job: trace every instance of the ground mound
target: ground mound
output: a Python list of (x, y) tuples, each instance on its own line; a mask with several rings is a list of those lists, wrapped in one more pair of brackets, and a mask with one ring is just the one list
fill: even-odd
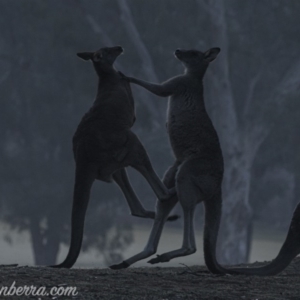
[[(278, 276), (271, 277), (241, 276), (219, 276), (211, 275), (204, 266), (169, 268), (154, 267), (144, 268), (132, 268), (116, 271), (108, 269), (54, 269), (42, 267), (22, 267), (0, 266), (0, 293), (2, 291), (1, 299), (80, 299), (84, 300), (95, 299), (126, 299), (130, 300), (153, 299), (204, 299), (215, 300), (219, 299), (226, 300), (243, 299), (248, 300), (278, 300), (287, 299), (300, 300), (300, 258), (296, 258), (288, 268)], [(54, 287), (66, 289), (68, 287), (76, 287), (78, 294), (74, 296), (46, 296), (42, 297), (32, 296), (3, 296), (3, 288), (10, 287), (13, 283), (16, 288), (25, 286), (44, 287), (49, 291)], [(258, 266), (262, 263), (255, 263), (247, 266)]]

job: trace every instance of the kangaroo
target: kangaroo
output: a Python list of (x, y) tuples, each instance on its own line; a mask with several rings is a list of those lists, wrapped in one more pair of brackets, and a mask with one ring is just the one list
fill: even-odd
[[(169, 191), (160, 180), (153, 169), (147, 153), (139, 139), (131, 130), (135, 120), (135, 113), (134, 102), (129, 82), (115, 69), (113, 65), (116, 59), (123, 51), (121, 46), (102, 48), (95, 52), (85, 52), (76, 54), (85, 61), (91, 60), (99, 79), (97, 95), (93, 105), (80, 122), (73, 138), (73, 149), (76, 166), (72, 214), (72, 222), (71, 245), (66, 259), (60, 264), (52, 267), (59, 268), (71, 268), (76, 261), (79, 254), (82, 242), (85, 215), (93, 182), (97, 179), (106, 182), (115, 182), (121, 189), (128, 203), (132, 215), (145, 218), (155, 218), (155, 212), (145, 210), (135, 194), (127, 176), (125, 167), (131, 166), (143, 175), (150, 185), (156, 195), (161, 201), (166, 200), (174, 193), (175, 189)], [(175, 220), (178, 216), (170, 216), (169, 220)]]
[(220, 51), (220, 48), (212, 48), (204, 53), (196, 50), (175, 50), (175, 56), (185, 65), (185, 73), (170, 79), (160, 85), (150, 83), (130, 77), (126, 78), (131, 82), (139, 85), (158, 96), (169, 97), (167, 119), (167, 128), (171, 145), (176, 159), (175, 163), (168, 169), (164, 176), (163, 181), (167, 188), (176, 187), (177, 193), (167, 202), (157, 202), (157, 212), (150, 236), (144, 251), (116, 265), (111, 266), (112, 269), (126, 268), (135, 262), (153, 255), (156, 251), (166, 218), (178, 200), (183, 208), (184, 216), (184, 234), (182, 248), (159, 255), (148, 262), (152, 264), (167, 262), (176, 257), (190, 255), (196, 251), (195, 239), (193, 222), (195, 209), (198, 203), (203, 202), (205, 207), (204, 246), (204, 255), (206, 264), (210, 272), (216, 274), (233, 274), (274, 275), (283, 270), (300, 251), (300, 203), (296, 209), (290, 227), (288, 235), (276, 259), (266, 266), (259, 268), (237, 268), (227, 269), (218, 264), (216, 257), (216, 245), (221, 216), (222, 202), (221, 186), (224, 170), (222, 153), (217, 133), (206, 111), (203, 96), (203, 77), (210, 63), (215, 60)]

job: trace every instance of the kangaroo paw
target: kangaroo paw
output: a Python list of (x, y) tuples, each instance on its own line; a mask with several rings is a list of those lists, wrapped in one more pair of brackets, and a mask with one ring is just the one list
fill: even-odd
[(163, 256), (165, 255), (157, 255), (157, 257), (152, 259), (148, 261), (148, 263), (153, 264), (165, 262), (167, 262), (170, 260), (165, 257)]
[(171, 221), (175, 221), (181, 217), (178, 215), (172, 215), (168, 217), (167, 220), (168, 221), (173, 222)]
[(162, 202), (168, 201), (169, 200), (177, 194), (176, 188), (174, 187), (168, 190), (168, 194), (163, 197), (162, 197), (158, 199)]
[(124, 261), (122, 263), (109, 266), (109, 268), (115, 270), (128, 268), (130, 265)]

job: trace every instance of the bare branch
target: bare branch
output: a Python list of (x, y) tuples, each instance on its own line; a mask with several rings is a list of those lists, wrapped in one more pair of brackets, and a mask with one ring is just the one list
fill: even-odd
[(90, 25), (92, 29), (96, 34), (100, 34), (102, 37), (103, 44), (104, 44), (107, 46), (114, 46), (114, 44), (107, 34), (105, 32), (99, 25), (96, 21), (93, 16), (87, 13), (85, 15), (86, 19)]
[(89, 24), (91, 28), (94, 32), (95, 33), (100, 35), (104, 45), (109, 46), (114, 46), (114, 44), (112, 40), (111, 39), (97, 22), (94, 17), (90, 14), (89, 14), (85, 8), (81, 3), (80, 0), (76, 0), (78, 1), (74, 1), (74, 2), (80, 10), (82, 14), (85, 18)]
[[(300, 90), (300, 58), (297, 62), (292, 64), (283, 77), (281, 81), (277, 87), (271, 95), (267, 102), (273, 104), (282, 105), (284, 101), (283, 100), (290, 94), (292, 94)], [(256, 152), (262, 143), (268, 135), (272, 130), (275, 125), (275, 122), (273, 122), (267, 127), (263, 120), (259, 121), (257, 120), (254, 125), (247, 125), (252, 127), (247, 130), (246, 135), (248, 140), (248, 144), (247, 149), (251, 149), (251, 155), (254, 158)]]
[[(118, 0), (118, 4), (121, 12), (121, 19), (127, 32), (129, 37), (136, 48), (139, 56), (141, 60), (143, 68), (142, 69), (145, 74), (147, 79), (152, 82), (159, 82), (158, 77), (154, 69), (154, 65), (150, 55), (138, 31), (134, 22), (132, 14), (129, 6), (127, 0)], [(153, 102), (153, 99), (146, 93), (142, 93), (141, 100), (148, 109), (152, 116), (154, 128), (159, 128), (165, 118), (165, 114), (161, 107), (161, 102)]]
[(259, 122), (254, 123), (256, 124), (249, 125), (248, 129), (245, 130), (244, 135), (245, 141), (245, 145), (244, 150), (248, 153), (246, 154), (250, 163), (251, 166), (255, 158), (258, 150), (261, 145), (267, 137), (271, 131), (273, 126), (267, 127), (263, 123)]
[[(295, 64), (294, 62), (284, 75), (281, 81), (274, 90), (267, 102), (273, 104), (282, 105), (284, 101), (283, 101), (288, 95), (299, 91), (300, 87), (300, 58)], [(274, 126), (275, 126), (275, 122), (273, 122), (268, 126), (261, 120), (256, 120), (255, 125), (248, 125), (249, 129), (245, 133), (247, 140), (248, 144), (246, 148), (251, 150), (251, 156), (254, 158), (256, 152), (262, 143), (271, 131)]]
[(217, 62), (212, 67), (213, 72), (212, 79), (214, 87), (211, 91), (212, 98), (211, 101), (216, 101), (215, 110), (215, 116), (214, 121), (217, 125), (224, 148), (228, 151), (233, 151), (236, 146), (235, 143), (238, 143), (238, 124), (234, 99), (230, 77), (229, 58), (229, 45), (228, 32), (225, 7), (225, 1), (213, 0), (202, 1), (198, 0), (199, 9), (203, 8), (208, 13), (209, 13), (212, 25), (212, 35), (217, 46), (221, 47), (221, 53)]
[(299, 91), (300, 87), (300, 59), (295, 63), (294, 61), (291, 65), (291, 66), (284, 75), (282, 80), (274, 91), (273, 97), (269, 100), (277, 101), (276, 102), (280, 101), (285, 97), (289, 95), (298, 91)]
[(214, 0), (198, 0), (198, 2), (197, 2), (200, 9), (201, 10), (202, 10), (206, 13), (212, 15), (210, 16), (217, 19), (221, 12), (222, 14), (222, 6), (217, 5), (219, 4), (218, 1)]
[(154, 65), (152, 61), (151, 57), (135, 25), (130, 8), (128, 4), (127, 0), (118, 0), (118, 4), (120, 8), (121, 12), (121, 19), (123, 22), (125, 27), (131, 40), (137, 49), (138, 54), (141, 60), (143, 65), (143, 69), (149, 81), (158, 82), (158, 78), (154, 69)]
[[(280, 82), (277, 86), (273, 91), (270, 96), (265, 103), (265, 105), (276, 105), (280, 106), (284, 104), (284, 99), (290, 94), (292, 94), (300, 90), (300, 58), (296, 63), (292, 63), (291, 67), (287, 71), (283, 76)], [(244, 135), (246, 140), (247, 146), (244, 148), (249, 149), (249, 157), (254, 158), (258, 149), (265, 139), (273, 129), (275, 125), (275, 121), (271, 122), (267, 125), (264, 121), (264, 115), (259, 116), (257, 115), (255, 122), (248, 122), (246, 126)], [(249, 106), (250, 100), (253, 96), (252, 94), (258, 81), (262, 76), (264, 67), (262, 66), (261, 70), (257, 74), (253, 79), (250, 84), (249, 88), (249, 92), (246, 103), (247, 107), (245, 107), (244, 112), (245, 113)]]
[(97, 22), (93, 16), (87, 12), (87, 11), (80, 1), (81, 0), (77, 0), (71, 3), (75, 3), (84, 17), (87, 21), (91, 27), (91, 28), (94, 32), (95, 33), (101, 35), (103, 43), (104, 44), (107, 46), (115, 46), (110, 38)]
[(245, 116), (249, 111), (250, 105), (253, 98), (254, 94), (257, 84), (262, 77), (262, 75), (265, 69), (265, 65), (262, 65), (260, 69), (257, 73), (251, 80), (249, 84), (249, 87), (247, 95), (245, 102), (244, 108), (243, 112)]

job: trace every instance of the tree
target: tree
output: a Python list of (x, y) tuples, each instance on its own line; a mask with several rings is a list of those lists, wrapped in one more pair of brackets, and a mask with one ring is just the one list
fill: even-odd
[[(277, 121), (288, 97), (295, 94), (299, 95), (300, 71), (298, 48), (300, 43), (293, 37), (298, 29), (297, 13), (300, 9), (298, 1), (285, 2), (276, 0), (271, 4), (266, 1), (234, 1), (198, 0), (183, 7), (178, 1), (164, 1), (156, 4), (155, 9), (150, 5), (134, 5), (130, 2), (134, 8), (133, 15), (136, 21), (145, 32), (149, 32), (145, 25), (156, 24), (150, 28), (152, 32), (144, 36), (144, 43), (148, 45), (150, 53), (156, 54), (154, 61), (158, 74), (163, 74), (164, 78), (178, 74), (179, 68), (167, 58), (177, 47), (187, 48), (192, 47), (206, 49), (213, 46), (220, 46), (222, 50), (220, 56), (206, 76), (205, 88), (206, 92), (206, 103), (220, 137), (225, 160), (225, 173), (223, 189), (224, 205), (219, 247), (219, 257), (222, 263), (240, 263), (248, 260), (252, 229), (252, 209), (249, 202), (249, 198), (252, 176), (252, 169), (258, 150), (266, 139)], [(159, 11), (157, 15), (151, 14), (152, 10)]]
[[(299, 141), (298, 137), (299, 119), (299, 104), (298, 97), (287, 97), (284, 108), (280, 115), (280, 121), (275, 124), (264, 142), (260, 148), (254, 162), (253, 171), (253, 178), (251, 186), (250, 201), (254, 211), (254, 217), (267, 225), (286, 230), (288, 229), (290, 219), (292, 215), (294, 208), (299, 201), (298, 183), (299, 171)], [(267, 214), (269, 218), (263, 218)]]
[[(219, 246), (219, 255), (222, 262), (227, 263), (240, 263), (248, 260), (250, 236), (252, 224), (252, 210), (249, 204), (249, 196), (251, 181), (251, 171), (255, 157), (259, 148), (270, 132), (283, 107), (286, 97), (294, 93), (299, 93), (300, 81), (300, 56), (295, 61), (286, 59), (285, 29), (277, 26), (279, 18), (286, 18), (279, 9), (285, 4), (279, 2), (268, 3), (268, 7), (273, 13), (263, 19), (259, 15), (249, 14), (249, 10), (264, 12), (266, 3), (254, 1), (245, 3), (238, 8), (237, 1), (220, 1), (210, 0), (208, 1), (199, 1), (199, 6), (211, 16), (211, 29), (210, 33), (215, 43), (221, 47), (224, 56), (215, 66), (211, 77), (210, 96), (214, 102), (213, 119), (220, 137), (225, 160), (225, 172), (223, 190), (224, 199), (223, 212), (223, 221)], [(240, 53), (247, 48), (254, 51), (248, 54), (248, 67), (251, 61), (254, 67), (245, 68), (244, 64), (233, 57), (238, 56), (239, 60), (243, 59)], [(255, 41), (250, 42), (242, 38), (246, 29), (250, 34), (257, 33), (258, 25), (261, 31)], [(248, 87), (238, 96), (234, 91), (242, 83), (238, 76), (248, 81)], [(272, 45), (266, 45), (262, 40), (273, 35), (276, 27), (276, 35)], [(243, 44), (237, 47), (231, 45), (232, 41), (244, 40)], [(239, 15), (242, 15), (250, 24), (243, 24)], [(274, 26), (269, 27), (265, 25), (266, 20)], [(291, 57), (296, 48), (290, 48)], [(300, 9), (298, 3), (294, 2), (295, 8)], [(281, 66), (284, 61), (287, 67)], [(273, 114), (271, 118), (266, 113)], [(274, 77), (272, 71), (277, 73)], [(290, 19), (291, 24), (294, 19)]]

